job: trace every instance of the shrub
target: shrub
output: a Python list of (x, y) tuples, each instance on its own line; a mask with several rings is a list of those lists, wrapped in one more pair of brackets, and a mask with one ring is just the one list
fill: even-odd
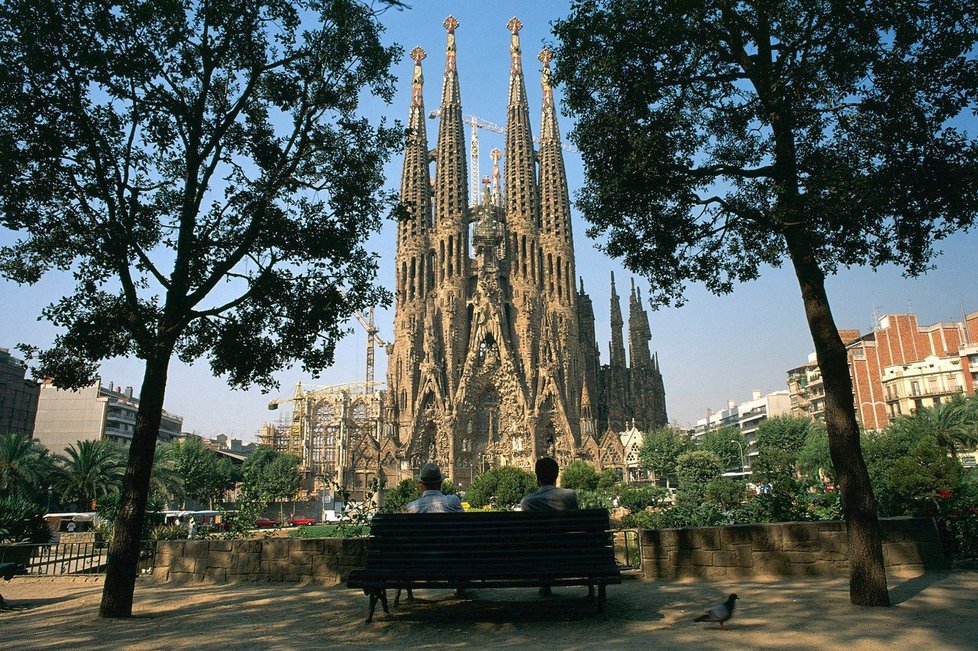
[(625, 485), (618, 491), (619, 505), (634, 513), (642, 511), (651, 506), (656, 506), (662, 502), (668, 495), (668, 490), (664, 487), (655, 485), (633, 486)]
[(535, 476), (527, 471), (511, 466), (506, 466), (491, 469), (477, 476), (466, 493), (466, 499), (472, 506), (480, 508), (492, 503), (493, 508), (507, 510), (518, 504), (524, 496), (535, 490), (537, 486)]
[(607, 494), (600, 491), (582, 490), (578, 490), (577, 493), (579, 508), (584, 509), (606, 509), (610, 510), (612, 507), (612, 503), (611, 499)]
[(582, 490), (593, 491), (598, 488), (599, 480), (598, 474), (591, 465), (583, 461), (574, 461), (565, 467), (560, 476), (560, 483), (561, 487), (580, 491)]

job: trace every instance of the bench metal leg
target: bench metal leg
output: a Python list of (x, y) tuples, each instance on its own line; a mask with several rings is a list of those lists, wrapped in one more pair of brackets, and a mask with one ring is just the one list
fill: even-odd
[(372, 620), (378, 598), (377, 594), (373, 592), (369, 592), (369, 611), (365, 623), (369, 624)]
[(594, 584), (589, 584), (588, 587), (588, 597), (589, 601), (593, 602), (595, 597), (595, 588)]
[(606, 599), (606, 585), (602, 582), (598, 587), (598, 611), (599, 613), (603, 612)]
[(390, 615), (390, 610), (388, 605), (388, 601), (385, 589), (369, 591), (369, 611), (365, 623), (371, 623), (375, 610), (378, 599), (380, 601), (385, 614)]

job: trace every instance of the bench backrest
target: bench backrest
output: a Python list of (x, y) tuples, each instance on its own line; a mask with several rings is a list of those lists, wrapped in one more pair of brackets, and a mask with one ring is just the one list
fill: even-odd
[(597, 509), (551, 513), (525, 512), (436, 513), (420, 514), (381, 514), (373, 518), (365, 568), (372, 572), (417, 577), (527, 577), (618, 576), (607, 510)]

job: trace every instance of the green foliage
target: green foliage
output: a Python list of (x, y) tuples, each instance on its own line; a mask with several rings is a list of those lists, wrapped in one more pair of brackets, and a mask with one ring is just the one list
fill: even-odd
[(677, 430), (667, 426), (652, 431), (645, 435), (639, 454), (639, 461), (644, 468), (652, 472), (659, 478), (668, 478), (676, 475), (676, 462), (679, 456), (691, 449), (692, 445), (687, 437)]
[(46, 499), (48, 487), (53, 479), (54, 467), (45, 447), (25, 433), (2, 433), (0, 437), (0, 497), (13, 495), (40, 502), (42, 494)]
[(978, 409), (974, 406), (978, 404), (978, 398), (972, 396), (968, 398), (958, 395), (948, 402), (915, 410), (913, 414), (899, 417), (897, 427), (924, 432), (936, 439), (937, 444), (946, 449), (952, 456), (956, 456), (958, 448), (970, 448), (978, 444)]
[(836, 476), (830, 455), (828, 433), (823, 423), (814, 423), (811, 427), (804, 444), (798, 454), (798, 467), (811, 481), (821, 483), (826, 480), (834, 482)]
[(676, 474), (679, 484), (679, 500), (691, 502), (698, 502), (702, 500), (707, 484), (723, 472), (723, 464), (719, 457), (712, 452), (696, 450), (680, 455), (676, 461)]
[[(226, 493), (233, 489), (240, 474), (234, 464), (228, 459), (219, 455), (204, 444), (202, 440), (195, 437), (188, 437), (177, 446), (174, 455), (177, 471), (182, 481), (182, 492), (188, 498), (212, 508), (223, 499)], [(264, 474), (264, 469), (252, 478)]]
[(457, 488), (455, 484), (452, 480), (446, 478), (443, 482), (440, 490), (443, 494), (448, 495), (453, 495), (457, 494)]
[(45, 543), (51, 540), (51, 532), (43, 517), (44, 511), (42, 507), (34, 501), (22, 495), (13, 493), (0, 496), (0, 542), (20, 542)]
[(731, 518), (723, 512), (716, 504), (704, 502), (680, 501), (672, 508), (664, 512), (663, 526), (670, 527), (686, 527), (719, 526), (731, 523)]
[(536, 479), (534, 475), (524, 470), (511, 466), (504, 466), (491, 469), (475, 477), (470, 487), (466, 492), (466, 499), (473, 507), (480, 508), (491, 504), (496, 510), (507, 510), (520, 503), (523, 497), (537, 488)]
[(704, 490), (704, 496), (707, 501), (719, 507), (722, 511), (726, 511), (735, 506), (743, 502), (746, 495), (746, 485), (744, 481), (721, 477), (716, 477), (709, 481)]
[(592, 491), (597, 490), (599, 482), (599, 476), (592, 466), (586, 462), (578, 460), (567, 465), (560, 473), (560, 486), (567, 489)]
[(618, 469), (604, 469), (598, 476), (597, 490), (607, 490), (612, 488), (622, 481), (621, 471)]
[(882, 494), (880, 495), (881, 511), (885, 514), (897, 514), (935, 516), (939, 514), (938, 496), (940, 492), (952, 493), (956, 488), (960, 480), (962, 470), (960, 462), (947, 455), (947, 449), (931, 438), (924, 438), (917, 443), (907, 456), (903, 456), (893, 461), (885, 477)]
[(739, 428), (731, 426), (727, 426), (705, 433), (699, 438), (697, 449), (715, 453), (719, 457), (725, 469), (741, 469), (742, 453), (746, 454), (747, 444)]
[(162, 442), (158, 442), (155, 450), (150, 482), (150, 500), (154, 502), (160, 502), (166, 505), (170, 502), (180, 499), (184, 493), (184, 482), (180, 472), (180, 467), (178, 458), (179, 450), (178, 445)]
[(577, 490), (577, 495), (578, 505), (580, 509), (603, 509), (610, 510), (612, 507), (612, 500), (607, 493), (597, 490)]
[(660, 505), (668, 495), (668, 491), (665, 487), (654, 485), (626, 485), (621, 487), (618, 493), (618, 497), (620, 506), (634, 513), (644, 510), (648, 507), (654, 507)]
[(408, 503), (420, 497), (422, 491), (418, 485), (418, 482), (412, 479), (404, 479), (385, 493), (381, 507), (381, 511), (385, 513), (397, 513), (402, 511)]
[(105, 440), (81, 440), (65, 449), (65, 455), (56, 457), (57, 470), (55, 475), (54, 486), (65, 503), (74, 503), (80, 511), (91, 510), (94, 504), (111, 494), (119, 490), (124, 471), (122, 451), (115, 445)]
[(652, 529), (663, 528), (671, 526), (667, 511), (639, 511), (625, 515), (622, 519), (621, 523), (623, 528)]
[(267, 446), (259, 446), (255, 452), (245, 460), (242, 468), (243, 484), (243, 492), (268, 502), (276, 500), (284, 500), (293, 497), (298, 490), (301, 478), (298, 468), (301, 460), (294, 455), (279, 452)]
[(766, 420), (759, 426), (756, 436), (756, 445), (761, 454), (770, 451), (779, 451), (786, 454), (793, 462), (805, 444), (813, 427), (812, 421), (806, 418), (785, 416), (777, 416)]

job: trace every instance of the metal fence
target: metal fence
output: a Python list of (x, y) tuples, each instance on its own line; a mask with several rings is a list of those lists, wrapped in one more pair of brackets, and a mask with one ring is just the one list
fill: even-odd
[(638, 530), (634, 529), (617, 529), (613, 533), (616, 561), (620, 569), (626, 570), (633, 569), (640, 569), (641, 565), (641, 561)]
[[(26, 574), (32, 576), (59, 575), (98, 574), (104, 573), (107, 560), (108, 542), (91, 542), (36, 544), (16, 544), (0, 546), (0, 562), (11, 562), (25, 566)], [(138, 572), (152, 571), (155, 552), (155, 541), (144, 541), (141, 545)]]

